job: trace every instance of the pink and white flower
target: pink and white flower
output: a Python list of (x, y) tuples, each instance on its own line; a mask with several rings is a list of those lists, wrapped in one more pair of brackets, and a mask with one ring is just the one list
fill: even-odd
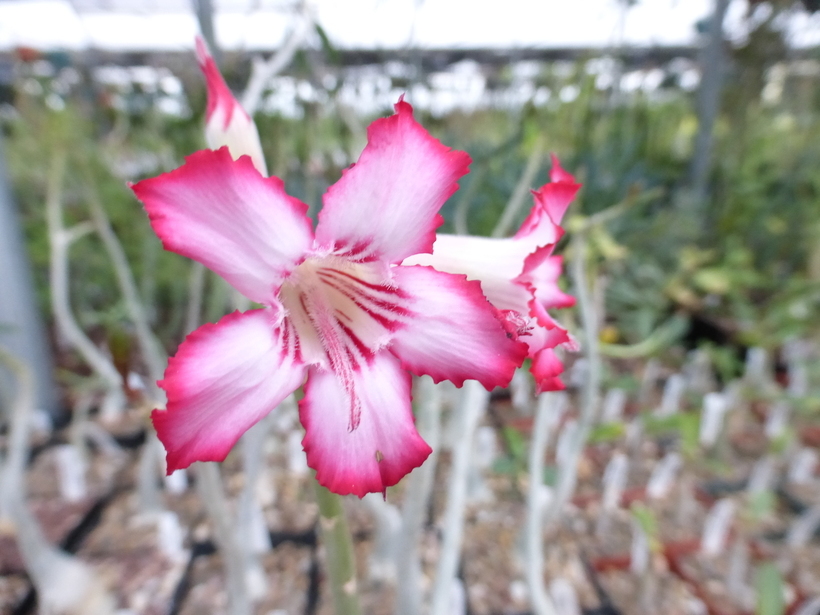
[(368, 128), (368, 143), (361, 156), (326, 193), (314, 233), (305, 204), (286, 194), (281, 179), (263, 177), (247, 155), (234, 160), (227, 148), (196, 152), (178, 169), (132, 186), (165, 248), (201, 262), (263, 308), (230, 315), (196, 330), (183, 342), (159, 384), (168, 394), (167, 408), (153, 411), (152, 421), (167, 451), (168, 472), (198, 461), (222, 461), (239, 437), (307, 379), (299, 410), (306, 433), (302, 444), (320, 483), (339, 494), (382, 492), (424, 461), (431, 449), (417, 433), (410, 406), (410, 372), (462, 385), (465, 379), (476, 379), (489, 389), (506, 385), (527, 354), (527, 346), (508, 335), (477, 281), (422, 265), (398, 266), (411, 255), (431, 252), (441, 218), (437, 211), (456, 188), (470, 161), (468, 154), (447, 148), (432, 137), (414, 120), (411, 106), (400, 100), (393, 116), (377, 120)]
[(223, 78), (203, 39), (196, 37), (196, 52), (199, 65), (206, 79), (207, 95), (205, 136), (208, 147), (215, 150), (226, 145), (234, 159), (244, 155), (250, 156), (254, 165), (262, 175), (268, 175), (257, 128), (254, 121), (235, 98)]
[(562, 257), (553, 255), (554, 246), (564, 233), (560, 224), (568, 206), (580, 188), (573, 176), (562, 168), (554, 155), (550, 181), (533, 193), (535, 205), (515, 237), (502, 239), (468, 236), (438, 235), (431, 254), (418, 254), (406, 259), (403, 264), (419, 264), (431, 266), (440, 271), (466, 274), (468, 279), (480, 281), (485, 297), (507, 317), (507, 325), (511, 334), (527, 343), (529, 356), (532, 360), (531, 369), (539, 392), (565, 388), (559, 377), (564, 367), (553, 350), (559, 345), (576, 346), (566, 330), (551, 317), (547, 309), (574, 306), (575, 299), (559, 289), (557, 282), (562, 270)]

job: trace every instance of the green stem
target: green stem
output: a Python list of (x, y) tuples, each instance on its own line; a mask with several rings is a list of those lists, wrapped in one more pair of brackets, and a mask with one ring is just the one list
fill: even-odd
[(361, 615), (358, 593), (353, 545), (343, 508), (342, 498), (315, 482), (316, 497), (320, 513), (320, 527), (322, 542), (324, 546), (328, 576), (331, 586), (336, 615)]

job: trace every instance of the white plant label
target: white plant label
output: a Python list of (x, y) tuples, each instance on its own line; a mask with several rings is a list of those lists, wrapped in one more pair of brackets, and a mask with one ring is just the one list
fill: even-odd
[(577, 593), (573, 585), (565, 577), (557, 577), (550, 582), (549, 589), (549, 593), (552, 599), (556, 612), (561, 615), (581, 615), (581, 610)]
[(179, 469), (164, 477), (164, 484), (167, 491), (172, 494), (177, 495), (184, 493), (188, 487), (188, 481), (187, 474), (185, 469)]
[(682, 458), (680, 454), (676, 452), (670, 452), (663, 457), (654, 468), (647, 485), (647, 496), (651, 499), (657, 499), (665, 497), (672, 489), (675, 479), (682, 465)]
[(790, 483), (797, 484), (808, 484), (813, 482), (815, 473), (818, 465), (818, 454), (814, 449), (803, 447), (796, 452), (791, 461), (788, 471), (788, 479)]
[(640, 575), (644, 574), (648, 569), (650, 557), (649, 541), (646, 533), (639, 523), (634, 518), (632, 521), (632, 540), (630, 550), (630, 569), (633, 574)]
[(765, 425), (765, 434), (770, 439), (776, 439), (783, 435), (788, 424), (790, 409), (789, 405), (785, 402), (781, 401), (773, 405), (770, 410)]
[(715, 503), (708, 513), (704, 523), (704, 527), (701, 542), (701, 551), (704, 555), (712, 557), (716, 556), (724, 550), (734, 517), (736, 509), (736, 504), (732, 499), (724, 498)]
[(75, 446), (67, 444), (55, 447), (54, 458), (59, 480), (60, 492), (63, 499), (70, 502), (76, 502), (84, 499), (87, 495), (86, 473), (87, 467), (85, 460)]
[(709, 448), (715, 445), (722, 429), (724, 418), (727, 408), (725, 397), (719, 393), (709, 393), (704, 396), (700, 427), (699, 438), (700, 444), (705, 447)]
[(628, 468), (629, 462), (627, 456), (621, 452), (616, 452), (606, 467), (603, 478), (603, 489), (602, 506), (604, 511), (610, 511), (615, 510), (619, 506), (622, 495), (626, 487), (628, 476)]
[(602, 422), (608, 423), (617, 422), (622, 419), (627, 399), (626, 393), (623, 389), (613, 388), (608, 391), (603, 402), (603, 408), (601, 418)]
[(771, 377), (769, 366), (768, 352), (764, 349), (758, 347), (748, 348), (745, 365), (744, 379), (751, 383), (768, 382)]
[(747, 487), (747, 491), (751, 494), (756, 494), (768, 491), (771, 487), (775, 477), (775, 461), (773, 455), (770, 455), (758, 460), (753, 467)]
[(685, 390), (686, 381), (683, 375), (679, 374), (673, 374), (667, 380), (664, 386), (662, 399), (660, 407), (656, 409), (655, 415), (661, 417), (673, 415), (679, 411), (682, 397)]

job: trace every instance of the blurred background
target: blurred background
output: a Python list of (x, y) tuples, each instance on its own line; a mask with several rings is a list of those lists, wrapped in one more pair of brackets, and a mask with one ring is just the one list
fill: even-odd
[[(26, 480), (43, 530), (53, 544), (90, 562), (154, 562), (131, 517), (154, 495), (129, 504), (139, 466), (158, 474), (157, 459), (140, 464), (152, 383), (187, 332), (234, 309), (230, 290), (219, 278), (162, 248), (126, 184), (176, 168), (187, 154), (204, 147), (205, 87), (192, 50), (198, 32), (207, 40), (232, 90), (255, 118), (270, 171), (316, 213), (325, 189), (357, 158), (365, 142), (365, 127), (404, 95), (423, 125), (442, 142), (472, 155), (471, 171), (443, 210), (446, 233), (504, 236), (514, 233), (530, 208), (528, 191), (547, 182), (551, 151), (584, 186), (563, 225), (585, 235), (583, 266), (589, 282), (603, 364), (601, 398), (577, 472), (579, 522), (558, 524), (546, 554), (546, 581), (562, 575), (577, 599), (564, 612), (772, 613), (820, 613), (820, 569), (817, 448), (820, 438), (820, 4), (814, 0), (513, 0), (487, 4), (458, 0), (2, 0), (0, 4), (0, 119), (4, 181), (0, 187), (0, 344), (27, 363), (35, 384)], [(483, 487), (474, 489), (460, 578), (465, 613), (533, 613), (514, 521), (524, 508), (534, 400), (524, 375), (511, 392), (495, 392), (473, 452)], [(325, 613), (310, 498), (301, 492), (298, 425), (276, 426), (278, 444), (265, 453), (291, 472), (276, 476), (261, 505), (272, 541), (264, 555), (267, 586), (255, 603), (259, 613)], [(157, 496), (177, 515), (179, 554), (131, 583), (114, 582), (117, 609), (127, 613), (221, 612), (219, 569), (195, 496), (178, 486)], [(0, 530), (0, 612), (36, 612), (32, 582), (13, 546), (14, 531)], [(386, 512), (353, 501), (350, 512), (366, 563)], [(392, 612), (393, 585), (361, 564), (370, 612)], [(569, 418), (595, 357), (566, 353)], [(11, 458), (16, 382), (9, 372), (0, 379), (6, 466)], [(434, 569), (438, 514), (446, 501), (443, 477), (429, 505), (426, 569)], [(673, 499), (645, 495), (648, 481), (665, 458), (674, 475)], [(561, 466), (559, 433), (567, 417), (556, 423), (542, 483), (552, 485)], [(231, 456), (225, 481), (229, 495), (239, 498), (246, 470)], [(93, 474), (107, 455), (132, 455), (115, 477)], [(54, 470), (74, 463), (84, 480), (77, 499), (65, 495), (72, 479)], [(567, 310), (555, 316), (580, 338), (581, 315)], [(99, 420), (102, 432), (76, 426)], [(702, 547), (707, 531), (720, 548)], [(635, 560), (645, 550), (649, 562), (636, 569)], [(573, 255), (566, 239), (557, 250)]]

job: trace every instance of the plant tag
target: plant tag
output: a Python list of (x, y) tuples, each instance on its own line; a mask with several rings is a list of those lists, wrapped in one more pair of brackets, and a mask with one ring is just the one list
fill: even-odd
[(765, 424), (765, 434), (770, 439), (776, 439), (783, 435), (787, 426), (790, 413), (790, 408), (788, 403), (782, 401), (772, 405)]
[(736, 509), (735, 501), (729, 498), (724, 498), (715, 503), (708, 513), (704, 523), (704, 527), (701, 542), (701, 551), (705, 556), (714, 557), (724, 550), (734, 517)]
[(760, 459), (754, 464), (747, 487), (747, 492), (751, 494), (759, 494), (770, 490), (775, 476), (775, 469), (774, 456), (768, 455)]
[(681, 401), (686, 385), (686, 381), (683, 375), (679, 374), (673, 374), (667, 380), (664, 386), (662, 399), (660, 407), (656, 409), (655, 415), (660, 417), (673, 415), (679, 411)]
[(573, 585), (565, 577), (557, 577), (549, 584), (549, 593), (555, 607), (555, 612), (564, 615), (581, 615), (581, 610), (577, 593)]
[(768, 354), (765, 349), (758, 347), (753, 347), (748, 349), (745, 362), (744, 379), (751, 384), (757, 384), (770, 381), (771, 377)]
[(604, 511), (610, 511), (615, 510), (619, 506), (622, 495), (627, 483), (629, 462), (626, 454), (620, 452), (616, 452), (606, 467), (603, 478), (603, 490), (602, 505)]
[(77, 502), (87, 497), (87, 489), (86, 476), (87, 464), (76, 447), (70, 444), (55, 446), (54, 458), (59, 480), (60, 492), (63, 499), (69, 502)]
[(710, 357), (705, 351), (698, 349), (689, 353), (688, 362), (684, 369), (686, 381), (686, 388), (699, 394), (704, 394), (714, 389), (714, 380)]
[(820, 505), (816, 505), (810, 508), (798, 517), (792, 524), (787, 533), (786, 544), (792, 548), (799, 548), (807, 546), (820, 526)]
[(622, 389), (616, 388), (608, 390), (603, 403), (603, 408), (601, 417), (601, 421), (607, 423), (617, 422), (622, 419), (627, 398), (626, 392)]
[(177, 495), (184, 493), (188, 487), (188, 481), (187, 474), (185, 469), (178, 469), (171, 473), (172, 474), (164, 476), (164, 484), (167, 491), (172, 494)]
[(653, 358), (647, 362), (642, 375), (640, 387), (638, 395), (638, 402), (642, 409), (648, 405), (660, 374), (660, 364), (657, 359)]
[(794, 454), (788, 469), (788, 482), (795, 484), (807, 484), (813, 482), (815, 473), (818, 465), (818, 453), (811, 448), (803, 447)]
[(157, 541), (160, 551), (171, 561), (177, 563), (182, 563), (188, 560), (188, 552), (183, 548), (185, 534), (178, 517), (175, 513), (167, 510), (157, 513)]
[(702, 446), (709, 448), (715, 445), (723, 426), (724, 416), (727, 409), (726, 401), (723, 395), (719, 393), (709, 393), (704, 396), (699, 435), (699, 440)]
[(651, 475), (647, 485), (647, 496), (651, 499), (657, 499), (662, 498), (668, 494), (671, 490), (678, 472), (682, 465), (682, 459), (680, 454), (676, 452), (669, 452), (656, 465)]
[(650, 556), (649, 541), (646, 533), (641, 525), (636, 519), (632, 519), (632, 540), (630, 550), (630, 569), (633, 574), (640, 575), (644, 574), (648, 570)]

